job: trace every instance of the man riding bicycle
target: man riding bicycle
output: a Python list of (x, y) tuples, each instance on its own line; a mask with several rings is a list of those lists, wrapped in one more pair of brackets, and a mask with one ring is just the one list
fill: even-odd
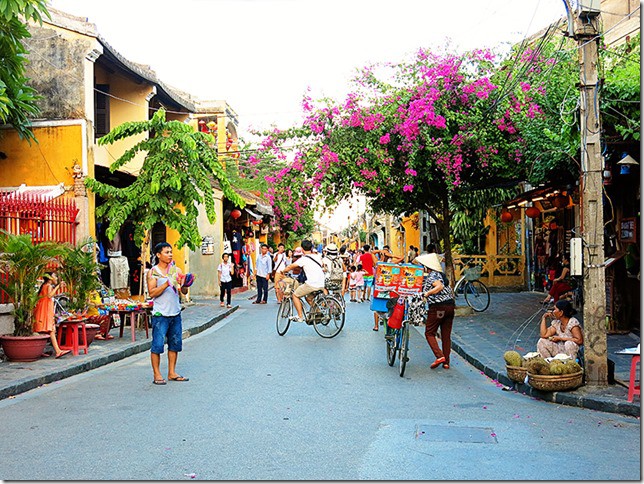
[(288, 272), (299, 267), (303, 270), (306, 276), (305, 282), (299, 285), (293, 294), (293, 304), (297, 312), (297, 317), (292, 319), (297, 322), (304, 322), (302, 302), (300, 298), (308, 295), (316, 291), (324, 290), (325, 282), (325, 275), (323, 270), (322, 261), (319, 255), (312, 253), (313, 243), (309, 240), (303, 240), (301, 245), (304, 255), (294, 262), (286, 267), (278, 270), (281, 272)]

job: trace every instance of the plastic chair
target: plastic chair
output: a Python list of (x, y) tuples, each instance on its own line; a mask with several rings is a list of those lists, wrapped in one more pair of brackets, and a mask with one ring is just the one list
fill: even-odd
[(640, 355), (633, 355), (631, 362), (630, 375), (630, 379), (628, 393), (628, 402), (632, 402), (635, 395), (640, 395), (640, 385), (635, 385), (636, 373), (637, 368), (637, 364), (640, 363)]

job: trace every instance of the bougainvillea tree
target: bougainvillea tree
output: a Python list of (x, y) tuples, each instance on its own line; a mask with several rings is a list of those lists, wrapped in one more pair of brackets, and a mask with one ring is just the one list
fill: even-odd
[(425, 210), (436, 220), (444, 245), (448, 267), (451, 271), (450, 223), (454, 206), (459, 204), (459, 193), (492, 187), (512, 178), (521, 179), (525, 171), (523, 160), (523, 140), (515, 125), (515, 118), (541, 114), (533, 100), (498, 96), (499, 85), (493, 80), (499, 66), (491, 52), (479, 50), (460, 55), (420, 50), (412, 63), (366, 68), (355, 81), (355, 90), (340, 104), (326, 98), (315, 103), (307, 96), (302, 104), (306, 117), (303, 126), (269, 134), (263, 143), (263, 152), (291, 162), (271, 179), (274, 196), (289, 199), (296, 211), (284, 215), (297, 216), (297, 204), (311, 204), (314, 199), (328, 206), (357, 193), (366, 194), (372, 210), (396, 213)]

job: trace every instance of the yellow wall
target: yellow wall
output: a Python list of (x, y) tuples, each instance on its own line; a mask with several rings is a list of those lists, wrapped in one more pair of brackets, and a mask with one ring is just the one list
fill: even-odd
[(173, 259), (178, 267), (184, 272), (188, 272), (190, 270), (186, 266), (187, 255), (189, 250), (186, 246), (182, 249), (177, 247), (177, 243), (180, 237), (178, 232), (170, 228), (166, 228), (167, 241), (173, 248)]
[[(125, 122), (132, 121), (144, 121), (148, 119), (148, 102), (146, 98), (152, 91), (152, 86), (146, 83), (138, 84), (118, 73), (110, 74), (100, 66), (96, 64), (95, 74), (96, 84), (109, 84), (110, 94), (118, 98), (124, 99), (131, 102), (121, 101), (110, 96), (110, 130)], [(95, 163), (102, 166), (108, 167), (129, 149), (139, 142), (147, 138), (147, 133), (142, 133), (116, 142), (110, 145), (102, 146), (95, 145)], [(136, 157), (120, 170), (132, 174), (137, 174), (143, 163), (146, 153), (139, 153)]]
[(409, 249), (409, 245), (420, 248), (420, 229), (413, 226), (413, 221), (415, 220), (418, 226), (418, 212), (409, 216), (403, 217), (402, 224), (405, 229), (405, 241), (406, 245), (404, 254), (404, 256)]
[(0, 186), (13, 187), (24, 184), (32, 186), (41, 185), (54, 185), (62, 183), (66, 186), (73, 185), (72, 168), (75, 163), (82, 164), (82, 126), (78, 125), (32, 128), (38, 142), (29, 143), (20, 139), (15, 131), (11, 129), (0, 130), (0, 150), (6, 154), (7, 158), (0, 161)]

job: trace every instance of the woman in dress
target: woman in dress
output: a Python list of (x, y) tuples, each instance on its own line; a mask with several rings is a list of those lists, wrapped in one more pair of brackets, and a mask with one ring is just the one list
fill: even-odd
[(558, 276), (553, 281), (552, 286), (543, 302), (544, 304), (549, 302), (556, 303), (564, 295), (573, 289), (567, 281), (567, 279), (570, 273), (570, 264), (569, 257), (563, 255), (562, 262), (562, 266)]
[[(439, 256), (435, 253), (419, 255), (413, 262), (422, 264), (429, 272), (423, 281), (422, 295), (427, 299), (428, 307), (425, 335), (427, 341), (436, 359), (429, 367), (434, 369), (442, 364), (444, 369), (450, 369), (451, 334), (455, 309), (455, 303), (454, 294), (442, 269)], [(436, 334), (440, 327), (442, 350), (438, 345)]]
[(44, 281), (39, 291), (39, 298), (34, 313), (34, 319), (33, 332), (44, 333), (49, 334), (52, 346), (55, 352), (55, 357), (59, 358), (64, 355), (70, 353), (70, 350), (61, 350), (57, 342), (56, 333), (54, 302), (53, 297), (60, 291), (64, 290), (65, 284), (60, 282), (56, 273), (48, 273), (43, 276)]
[[(558, 354), (563, 353), (575, 359), (580, 347), (584, 341), (580, 323), (574, 316), (576, 311), (568, 300), (559, 300), (555, 305), (554, 311), (544, 313), (540, 322), (540, 338), (537, 343), (537, 349), (541, 356), (545, 358), (554, 356)], [(547, 327), (546, 319), (553, 319), (549, 327)]]

